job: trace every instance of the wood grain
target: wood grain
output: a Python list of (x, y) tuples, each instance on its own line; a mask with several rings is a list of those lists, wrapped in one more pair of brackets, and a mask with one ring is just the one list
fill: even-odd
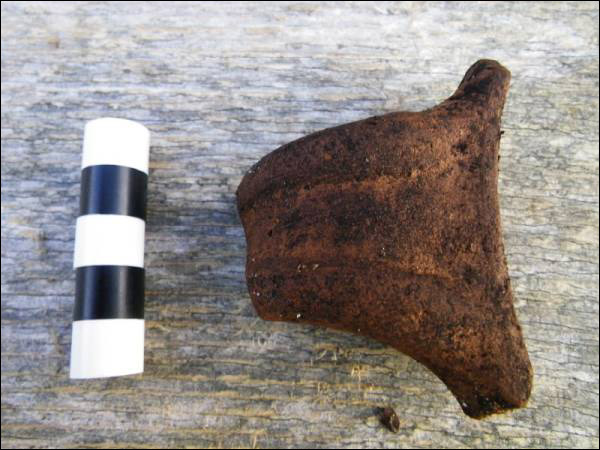
[[(114, 3), (2, 2), (1, 195), (2, 447), (518, 447), (598, 447), (598, 291), (598, 107), (598, 6), (597, 2), (517, 3)], [(514, 76), (503, 119), (499, 188), (504, 237), (517, 308), (534, 369), (534, 388), (528, 408), (478, 422), (466, 417), (443, 384), (421, 366), (395, 351), (361, 337), (293, 324), (262, 322), (252, 309), (244, 281), (245, 242), (233, 195), (243, 173), (258, 159), (281, 144), (321, 128), (396, 110), (419, 110), (434, 105), (453, 91), (468, 66), (480, 57), (499, 59)], [(147, 280), (146, 369), (144, 375), (92, 381), (69, 381), (68, 370), (74, 279), (72, 264), (74, 229), (78, 206), (82, 133), (85, 121), (102, 116), (126, 117), (146, 124), (152, 133), (146, 254)], [(393, 405), (401, 421), (397, 436), (380, 426), (373, 409)]]

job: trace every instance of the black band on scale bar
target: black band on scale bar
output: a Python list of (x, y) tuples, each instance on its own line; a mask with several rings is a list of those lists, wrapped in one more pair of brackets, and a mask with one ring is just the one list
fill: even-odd
[(139, 267), (121, 266), (110, 266), (84, 266), (76, 269), (76, 289), (74, 315), (74, 320), (110, 319), (121, 318), (144, 319), (144, 269)]
[(138, 170), (129, 167), (114, 165), (95, 165), (86, 167), (82, 171), (80, 206), (80, 215), (95, 214), (114, 214), (132, 216), (145, 220), (146, 210), (147, 174)]

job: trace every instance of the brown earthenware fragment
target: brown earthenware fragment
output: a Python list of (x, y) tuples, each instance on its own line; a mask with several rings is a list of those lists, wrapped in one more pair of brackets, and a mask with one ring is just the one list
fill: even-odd
[(467, 415), (477, 418), (525, 405), (531, 390), (532, 370), (515, 313), (502, 240), (497, 190), (500, 119), (509, 86), (510, 72), (494, 60), (480, 60), (470, 68), (454, 94), (436, 107), (420, 112), (399, 112), (378, 116), (321, 131), (285, 145), (266, 156), (245, 175), (237, 191), (237, 205), (247, 238), (246, 282), (255, 308), (262, 319), (309, 323), (357, 333), (388, 344), (424, 364), (448, 386)]

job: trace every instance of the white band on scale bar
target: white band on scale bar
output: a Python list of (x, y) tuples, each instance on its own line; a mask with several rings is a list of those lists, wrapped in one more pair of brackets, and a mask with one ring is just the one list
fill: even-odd
[(144, 240), (145, 222), (137, 217), (107, 214), (88, 214), (78, 218), (76, 224), (76, 243), (74, 255), (74, 268), (93, 265), (116, 265), (140, 267), (144, 268)]
[(144, 366), (144, 241), (149, 150), (149, 131), (141, 124), (127, 120), (114, 118), (102, 118), (87, 123), (85, 128), (82, 163), (80, 214), (77, 220), (74, 259), (76, 286), (70, 365), (70, 378), (97, 378), (142, 373)]
[(144, 366), (144, 319), (99, 319), (97, 320), (81, 320), (73, 322), (70, 378), (95, 378), (134, 374), (143, 372)]
[(133, 168), (148, 174), (149, 149), (150, 135), (146, 127), (136, 122), (118, 118), (100, 118), (89, 122), (85, 125), (82, 164), (82, 169), (96, 165), (118, 165)]

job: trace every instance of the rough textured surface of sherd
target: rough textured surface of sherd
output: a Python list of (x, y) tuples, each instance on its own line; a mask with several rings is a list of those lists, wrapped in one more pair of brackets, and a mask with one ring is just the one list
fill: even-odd
[(440, 105), (419, 113), (391, 113), (327, 129), (285, 145), (263, 158), (246, 174), (237, 191), (238, 207), (247, 238), (246, 278), (250, 295), (258, 313), (263, 319), (304, 322), (357, 333), (395, 347), (427, 366), (451, 389), (465, 413), (476, 418), (524, 405), (530, 394), (532, 370), (514, 309), (501, 232), (497, 191), (500, 121), (510, 81), (510, 72), (495, 61), (480, 60), (469, 69), (456, 92)]

